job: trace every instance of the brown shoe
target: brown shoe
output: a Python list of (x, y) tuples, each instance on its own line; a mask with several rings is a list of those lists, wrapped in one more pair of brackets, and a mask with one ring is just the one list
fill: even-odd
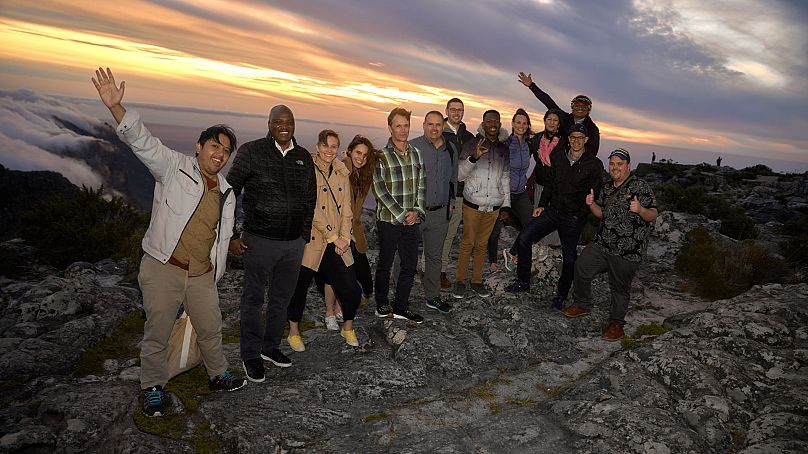
[(452, 286), (450, 282), (447, 277), (447, 276), (445, 272), (441, 272), (440, 277), (440, 285), (442, 289), (450, 289)]
[(585, 316), (591, 314), (591, 310), (583, 309), (575, 305), (573, 305), (563, 310), (563, 314), (568, 317), (572, 318)]
[(618, 341), (625, 336), (623, 326), (618, 323), (610, 322), (607, 327), (602, 336), (602, 340), (613, 341)]

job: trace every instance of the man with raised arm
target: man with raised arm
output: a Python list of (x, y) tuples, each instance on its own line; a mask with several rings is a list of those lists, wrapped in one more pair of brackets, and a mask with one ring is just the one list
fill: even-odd
[(150, 224), (142, 242), (144, 252), (138, 277), (146, 318), (141, 349), (141, 388), (144, 393), (143, 411), (148, 417), (161, 416), (165, 411), (163, 389), (169, 379), (167, 367), (167, 344), (181, 304), (192, 321), (197, 334), (197, 341), (209, 378), (209, 389), (232, 391), (245, 385), (246, 381), (228, 371), (228, 363), (222, 351), (221, 318), (216, 282), (224, 274), (228, 248), (234, 222), (235, 197), (229, 184), (219, 173), (227, 162), (236, 143), (235, 133), (226, 125), (215, 125), (202, 132), (195, 146), (195, 156), (187, 156), (166, 147), (147, 130), (137, 112), (125, 109), (121, 103), (125, 88), (125, 81), (116, 86), (112, 70), (99, 68), (92, 81), (104, 105), (109, 109), (118, 125), (116, 131), (119, 138), (131, 148), (139, 160), (144, 163), (155, 179), (155, 184)]
[(562, 112), (560, 130), (564, 135), (568, 135), (570, 126), (574, 124), (583, 124), (588, 132), (588, 140), (586, 144), (586, 149), (594, 155), (598, 154), (600, 141), (599, 134), (599, 129), (589, 115), (592, 107), (592, 101), (587, 95), (577, 95), (571, 102), (571, 113), (562, 110), (552, 98), (550, 95), (543, 91), (533, 82), (531, 74), (527, 74), (520, 72), (518, 76), (520, 82), (532, 91), (535, 97), (541, 101), (548, 109), (556, 109)]
[[(292, 111), (286, 105), (276, 105), (270, 110), (267, 136), (244, 144), (239, 148), (227, 178), (237, 195), (243, 191), (242, 205), (244, 214), (243, 231), (231, 241), (230, 250), (237, 255), (244, 255), (244, 283), (240, 306), (240, 351), (247, 379), (262, 383), (265, 379), (264, 359), (280, 367), (291, 367), (291, 360), (278, 349), (286, 322), (288, 307), (295, 289), (306, 243), (310, 240), (316, 197), (316, 180), (312, 155), (294, 140), (295, 122)], [(266, 303), (265, 322), (261, 321), (261, 312)]]
[[(374, 172), (372, 189), (377, 201), (376, 213), (378, 237), (380, 248), (375, 279), (376, 316), (384, 318), (392, 317), (422, 323), (424, 317), (409, 310), (409, 297), (414, 280), (418, 258), (418, 247), (420, 240), (419, 222), (424, 218), (425, 178), (424, 165), (419, 151), (408, 142), (411, 112), (397, 106), (387, 117), (388, 126), (391, 136), (386, 145), (379, 152), (379, 162)], [(389, 290), (391, 270), (396, 251), (400, 257), (401, 269), (396, 284), (395, 300), (392, 309), (389, 304)]]

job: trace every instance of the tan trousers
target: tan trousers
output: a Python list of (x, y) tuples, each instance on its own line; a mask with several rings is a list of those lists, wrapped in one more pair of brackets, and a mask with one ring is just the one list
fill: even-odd
[(141, 388), (145, 389), (157, 385), (165, 386), (168, 380), (166, 364), (167, 345), (180, 305), (184, 305), (197, 333), (197, 341), (204, 364), (210, 377), (214, 377), (224, 372), (229, 367), (222, 350), (221, 317), (217, 288), (215, 284), (213, 271), (197, 277), (188, 277), (188, 272), (171, 264), (164, 264), (145, 253), (141, 262), (138, 280), (143, 296), (143, 304), (146, 315), (143, 340), (141, 344)]
[(472, 254), (472, 274), (471, 283), (482, 283), (483, 270), (489, 236), (499, 215), (499, 209), (489, 212), (478, 211), (463, 204), (462, 213), (464, 226), (461, 241), (456, 273), (456, 282), (464, 283), (467, 276), (469, 255)]

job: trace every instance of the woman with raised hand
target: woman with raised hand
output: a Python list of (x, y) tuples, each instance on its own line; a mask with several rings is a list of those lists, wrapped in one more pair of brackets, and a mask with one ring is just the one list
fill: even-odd
[[(349, 179), (352, 197), (351, 208), (353, 217), (352, 222), (352, 236), (351, 249), (354, 260), (354, 266), (358, 281), (361, 286), (365, 299), (369, 299), (373, 292), (373, 279), (369, 262), (366, 255), (368, 248), (364, 227), (361, 221), (362, 210), (373, 180), (373, 173), (378, 160), (376, 151), (369, 139), (360, 135), (356, 135), (347, 147), (346, 157), (342, 160), (350, 174)], [(335, 330), (339, 329), (338, 321), (342, 323), (343, 315), (340, 303), (337, 299), (330, 283), (326, 283), (323, 290), (325, 295), (326, 313), (325, 321), (328, 329)], [(318, 278), (323, 277), (319, 273)]]
[(310, 241), (306, 244), (302, 263), (295, 291), (288, 309), (289, 333), (287, 340), (294, 351), (301, 352), (306, 350), (299, 331), (299, 323), (302, 318), (309, 286), (312, 279), (318, 271), (322, 272), (325, 278), (333, 287), (334, 291), (341, 301), (345, 321), (341, 333), (347, 344), (354, 346), (360, 346), (353, 328), (353, 320), (361, 299), (361, 290), (357, 282), (351, 245), (352, 211), (350, 207), (352, 201), (349, 179), (349, 169), (340, 161), (335, 159), (339, 149), (339, 135), (332, 130), (322, 130), (318, 136), (317, 151), (314, 159), (317, 184), (317, 198)]

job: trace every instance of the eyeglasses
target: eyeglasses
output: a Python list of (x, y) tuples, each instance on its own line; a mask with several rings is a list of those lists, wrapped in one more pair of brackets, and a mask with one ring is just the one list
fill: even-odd
[(569, 140), (582, 140), (586, 139), (586, 136), (582, 135), (580, 136), (569, 136)]
[(464, 108), (449, 108), (448, 111), (452, 113), (460, 113), (464, 112)]

